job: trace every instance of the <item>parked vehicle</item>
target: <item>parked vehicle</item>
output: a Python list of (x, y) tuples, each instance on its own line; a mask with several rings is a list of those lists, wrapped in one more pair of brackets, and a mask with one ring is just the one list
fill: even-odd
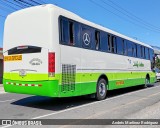
[(155, 68), (156, 78), (158, 82), (160, 79), (160, 69), (159, 68)]

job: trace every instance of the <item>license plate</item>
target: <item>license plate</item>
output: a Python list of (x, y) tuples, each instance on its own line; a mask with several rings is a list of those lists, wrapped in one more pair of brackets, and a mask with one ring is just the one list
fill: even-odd
[(4, 56), (4, 61), (22, 61), (22, 55), (11, 55), (9, 56)]

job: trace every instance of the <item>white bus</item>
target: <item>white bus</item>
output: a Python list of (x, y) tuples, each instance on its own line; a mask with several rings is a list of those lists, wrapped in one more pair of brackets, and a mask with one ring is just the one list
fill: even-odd
[(54, 97), (67, 97), (94, 94), (97, 100), (101, 100), (105, 99), (108, 90), (112, 90), (127, 87), (151, 83), (155, 83), (155, 73), (152, 72), (153, 54), (153, 49), (148, 45), (113, 31), (101, 26), (88, 21), (80, 17), (73, 13), (51, 4), (47, 5), (42, 5), (21, 10), (13, 13), (8, 16), (5, 22), (3, 49), (4, 47), (4, 67), (3, 84), (6, 92), (18, 93)]

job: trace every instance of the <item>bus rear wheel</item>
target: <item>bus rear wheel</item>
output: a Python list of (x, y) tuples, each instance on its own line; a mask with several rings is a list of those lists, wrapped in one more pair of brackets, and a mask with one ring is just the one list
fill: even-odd
[(106, 85), (106, 80), (102, 78), (97, 82), (96, 95), (96, 100), (104, 100), (106, 97), (107, 92)]
[(144, 87), (147, 88), (150, 83), (150, 81), (149, 77), (146, 77), (145, 79), (145, 83)]

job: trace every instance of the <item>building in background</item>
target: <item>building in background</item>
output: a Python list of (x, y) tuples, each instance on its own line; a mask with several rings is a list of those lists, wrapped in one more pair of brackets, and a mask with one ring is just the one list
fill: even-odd
[(0, 48), (0, 85), (2, 83), (3, 71), (3, 50), (4, 49)]

